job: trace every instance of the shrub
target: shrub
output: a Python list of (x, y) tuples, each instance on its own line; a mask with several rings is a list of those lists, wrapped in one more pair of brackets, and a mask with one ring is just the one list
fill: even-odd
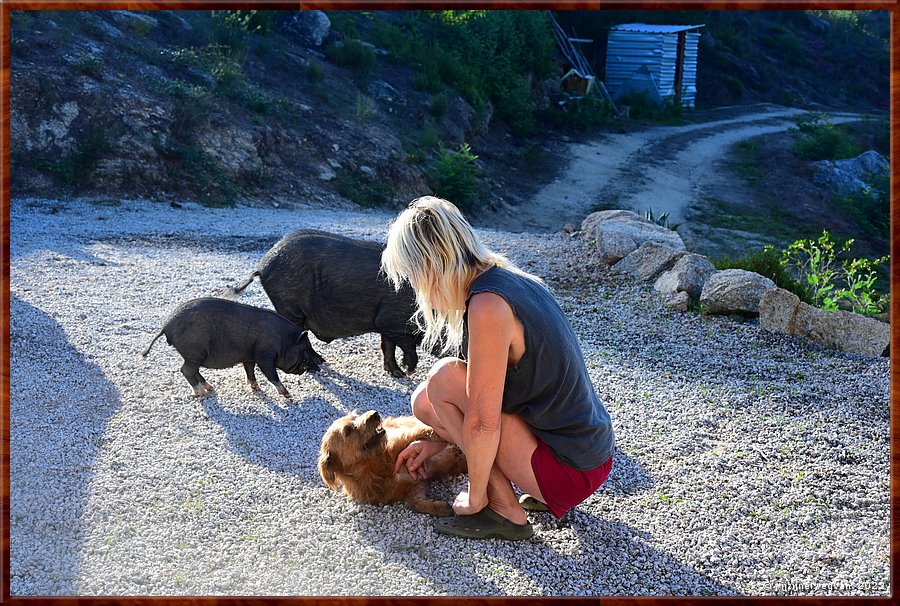
[(809, 304), (814, 304), (814, 299), (807, 288), (790, 273), (783, 263), (782, 253), (776, 252), (771, 244), (759, 250), (752, 251), (744, 256), (736, 259), (727, 258), (719, 259), (714, 262), (717, 269), (742, 269), (757, 273), (770, 279), (779, 287), (794, 293), (803, 301)]
[(725, 75), (725, 84), (732, 97), (739, 99), (743, 97), (745, 89), (743, 83), (735, 77), (730, 75)]
[(809, 113), (795, 119), (796, 129), (791, 129), (798, 133), (795, 142), (790, 148), (792, 153), (798, 157), (809, 160), (835, 160), (851, 158), (857, 156), (861, 151), (857, 145), (849, 136), (846, 131), (828, 120), (822, 113)]
[[(850, 239), (842, 244), (834, 242), (826, 230), (822, 234), (817, 240), (805, 239), (796, 241), (783, 251), (782, 264), (787, 268), (793, 269), (808, 285), (815, 305), (829, 311), (836, 311), (843, 300), (848, 303), (854, 312), (865, 314), (880, 314), (886, 307), (886, 302), (876, 291), (875, 286), (879, 267), (890, 259), (888, 255), (874, 260), (862, 258), (850, 258), (847, 254), (854, 241)], [(843, 260), (838, 258), (844, 254)]]
[(227, 59), (241, 66), (246, 58), (248, 51), (247, 37), (248, 33), (248, 17), (244, 14), (251, 11), (211, 10), (213, 24), (211, 38), (212, 45)]
[(53, 172), (69, 187), (81, 184), (89, 180), (100, 158), (112, 149), (112, 143), (110, 133), (102, 126), (92, 126), (77, 138), (75, 149), (55, 162), (45, 160), (44, 165)]
[(318, 62), (314, 60), (310, 60), (308, 64), (307, 73), (308, 77), (311, 82), (316, 83), (320, 82), (324, 77), (324, 72), (322, 66)]
[(463, 210), (470, 208), (477, 192), (478, 179), (476, 161), (478, 157), (471, 153), (471, 149), (468, 144), (462, 144), (455, 150), (451, 150), (441, 147), (438, 151), (438, 158), (434, 166), (427, 174), (428, 181), (435, 194), (452, 202)]
[(438, 146), (439, 142), (439, 134), (436, 128), (432, 125), (428, 124), (423, 128), (418, 137), (418, 146), (425, 150), (431, 150)]
[(344, 67), (349, 68), (361, 75), (368, 75), (374, 67), (375, 59), (374, 51), (360, 41), (355, 39), (349, 39), (341, 43), (336, 43), (329, 47), (328, 54), (332, 61), (338, 65)]
[(369, 122), (375, 114), (376, 110), (376, 104), (372, 98), (362, 94), (358, 94), (356, 98), (354, 109), (354, 118), (357, 123), (361, 124), (365, 124)]
[(429, 110), (432, 115), (439, 121), (447, 112), (449, 108), (449, 103), (446, 96), (442, 93), (436, 95), (432, 98)]
[(443, 88), (442, 82), (437, 70), (432, 64), (414, 75), (413, 85), (416, 90), (424, 91), (434, 94), (441, 92)]
[(557, 127), (580, 132), (598, 127), (609, 123), (614, 114), (612, 107), (608, 102), (596, 96), (592, 95), (587, 97), (574, 97), (566, 99), (562, 105), (554, 105), (547, 109), (538, 112), (539, 117), (544, 121)]
[(389, 204), (394, 194), (392, 188), (383, 180), (372, 174), (360, 171), (339, 170), (336, 180), (337, 191), (340, 195), (362, 207), (367, 208)]
[(890, 223), (890, 198), (889, 175), (884, 175), (875, 179), (874, 184), (866, 191), (853, 196), (837, 197), (836, 202), (845, 215), (854, 221), (864, 233), (880, 238), (889, 239)]
[(77, 58), (72, 64), (73, 68), (78, 72), (89, 76), (97, 80), (102, 80), (102, 69), (103, 63), (101, 59), (90, 54), (86, 54)]

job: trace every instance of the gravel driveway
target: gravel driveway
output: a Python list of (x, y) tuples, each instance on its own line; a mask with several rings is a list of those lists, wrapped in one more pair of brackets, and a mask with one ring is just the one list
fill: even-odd
[[(647, 286), (628, 283), (596, 266), (585, 243), (567, 236), (481, 232), (487, 243), (549, 281), (580, 338), (595, 385), (609, 410), (618, 436), (613, 471), (607, 483), (560, 524), (547, 513), (531, 514), (536, 536), (524, 543), (461, 540), (434, 534), (429, 518), (401, 506), (360, 506), (323, 486), (315, 468), (319, 440), (329, 422), (353, 408), (407, 415), (409, 394), (434, 360), (425, 354), (415, 377), (397, 380), (383, 373), (375, 334), (315, 346), (330, 362), (322, 374), (285, 377), (295, 401), (286, 403), (265, 380), (260, 394), (249, 391), (240, 368), (205, 373), (218, 394), (192, 399), (177, 353), (160, 340), (146, 360), (139, 356), (171, 309), (184, 300), (217, 292), (247, 276), (263, 253), (286, 231), (310, 226), (358, 237), (384, 238), (389, 214), (346, 210), (174, 207), (162, 203), (130, 202), (113, 205), (14, 199), (11, 210), (11, 591), (13, 595), (77, 594), (560, 595), (724, 594), (887, 595), (889, 576), (889, 361), (836, 353), (787, 336), (762, 332), (755, 323), (669, 312)], [(450, 500), (465, 484), (462, 476), (433, 485), (433, 492)], [(240, 300), (271, 307), (257, 282)]]

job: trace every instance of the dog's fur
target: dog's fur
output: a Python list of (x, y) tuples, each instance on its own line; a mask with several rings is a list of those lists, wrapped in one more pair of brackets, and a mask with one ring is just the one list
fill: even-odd
[[(429, 480), (415, 480), (403, 466), (399, 472), (394, 471), (397, 455), (412, 442), (418, 440), (444, 442), (431, 428), (411, 416), (381, 418), (377, 412), (371, 411), (361, 414), (354, 411), (332, 423), (323, 437), (318, 464), (318, 470), (325, 484), (335, 491), (342, 485), (346, 495), (361, 503), (384, 504), (403, 501), (415, 511), (436, 516), (452, 516), (452, 510), (447, 502), (430, 499), (425, 495)], [(435, 479), (449, 475), (464, 473), (467, 469), (464, 454), (455, 446), (449, 445), (426, 461), (427, 479)]]

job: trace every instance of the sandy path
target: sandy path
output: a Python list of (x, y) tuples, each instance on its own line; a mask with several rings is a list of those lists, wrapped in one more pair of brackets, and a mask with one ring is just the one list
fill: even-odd
[[(756, 105), (749, 108), (747, 113), (722, 119), (672, 127), (650, 127), (645, 130), (622, 134), (606, 133), (600, 139), (586, 143), (574, 143), (569, 147), (570, 164), (562, 175), (544, 187), (531, 201), (509, 210), (495, 221), (507, 230), (536, 232), (557, 231), (567, 223), (577, 225), (597, 204), (631, 209), (640, 214), (651, 208), (656, 216), (668, 211), (672, 222), (683, 222), (690, 219), (687, 210), (691, 203), (699, 199), (711, 177), (721, 178), (721, 161), (731, 146), (742, 140), (765, 134), (784, 131), (794, 126), (793, 117), (802, 114), (803, 110), (767, 105)], [(832, 114), (828, 117), (836, 123), (862, 119), (858, 114)]]

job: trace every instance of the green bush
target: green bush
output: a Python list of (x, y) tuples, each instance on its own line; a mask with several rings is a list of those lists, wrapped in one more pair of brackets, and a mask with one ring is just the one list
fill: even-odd
[(101, 126), (94, 125), (77, 137), (75, 149), (55, 161), (47, 160), (42, 163), (45, 167), (55, 174), (69, 187), (83, 184), (89, 180), (99, 160), (112, 149), (112, 138), (107, 129)]
[(328, 54), (331, 60), (339, 66), (349, 68), (361, 75), (368, 75), (374, 67), (375, 59), (374, 51), (360, 41), (355, 39), (349, 39), (342, 42), (331, 45), (328, 50)]
[(471, 149), (468, 144), (462, 144), (455, 150), (449, 150), (443, 147), (439, 148), (437, 161), (431, 170), (426, 175), (429, 184), (435, 194), (452, 202), (463, 210), (470, 209), (477, 193), (478, 182), (476, 161), (478, 157), (471, 153)]
[(324, 76), (324, 72), (322, 66), (318, 62), (314, 60), (310, 60), (308, 64), (307, 71), (307, 75), (310, 81), (314, 83), (317, 83), (323, 80)]
[(730, 75), (725, 75), (725, 83), (726, 87), (733, 97), (739, 99), (743, 97), (745, 91), (743, 83), (738, 79)]
[(416, 73), (413, 80), (413, 87), (418, 90), (435, 94), (441, 92), (443, 88), (442, 82), (435, 66), (430, 66)]
[(429, 110), (432, 116), (439, 120), (445, 116), (449, 108), (449, 103), (446, 96), (442, 93), (436, 95), (432, 98)]
[(854, 241), (850, 239), (842, 244), (835, 242), (826, 230), (818, 239), (807, 239), (795, 241), (782, 253), (782, 265), (793, 270), (807, 283), (815, 305), (829, 311), (836, 311), (842, 302), (850, 306), (855, 313), (874, 314), (882, 313), (887, 308), (887, 302), (875, 289), (879, 267), (889, 260), (889, 255), (873, 260), (862, 258), (850, 258), (847, 254)]
[(773, 245), (769, 245), (760, 250), (752, 251), (740, 258), (732, 259), (727, 257), (715, 261), (714, 264), (718, 270), (731, 269), (741, 269), (754, 272), (770, 279), (779, 287), (794, 293), (803, 301), (809, 304), (814, 304), (814, 298), (804, 284), (797, 280), (791, 272), (785, 267), (781, 253), (775, 251)]
[(76, 59), (72, 64), (73, 68), (78, 72), (89, 76), (97, 80), (102, 80), (102, 70), (103, 62), (101, 59), (90, 54), (84, 54)]
[(615, 114), (612, 107), (608, 102), (596, 96), (592, 95), (587, 97), (579, 98), (575, 97), (567, 99), (563, 105), (554, 105), (537, 113), (540, 119), (556, 127), (579, 132), (589, 130), (609, 123)]
[(845, 159), (858, 156), (861, 152), (860, 148), (850, 137), (845, 130), (831, 122), (822, 113), (809, 113), (795, 119), (796, 129), (792, 129), (796, 134), (796, 138), (790, 149), (795, 156), (812, 161)]
[(432, 124), (427, 124), (418, 135), (418, 145), (424, 150), (430, 151), (439, 145), (439, 134), (436, 128)]
[(375, 175), (360, 171), (339, 170), (336, 180), (337, 191), (340, 195), (362, 207), (369, 208), (389, 204), (395, 192), (386, 182)]
[(413, 83), (416, 89), (436, 94), (446, 85), (456, 88), (476, 110), (488, 101), (493, 103), (498, 117), (507, 122), (514, 131), (525, 134), (533, 130), (536, 109), (528, 83), (534, 79), (542, 80), (556, 70), (556, 46), (546, 13), (542, 11), (418, 11), (411, 13), (400, 26), (373, 21), (372, 29), (375, 41), (389, 52), (392, 58), (417, 68)]

